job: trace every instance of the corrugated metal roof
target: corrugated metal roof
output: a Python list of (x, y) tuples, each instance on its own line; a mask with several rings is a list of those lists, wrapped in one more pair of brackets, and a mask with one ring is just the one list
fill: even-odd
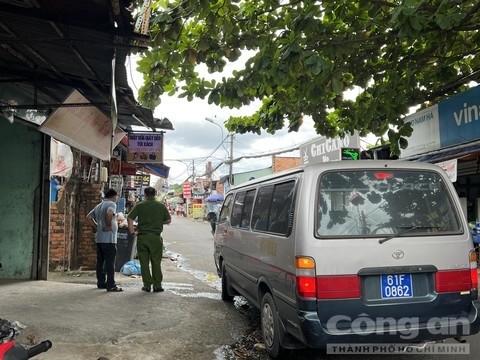
[[(61, 105), (72, 89), (76, 89), (110, 118), (111, 109), (112, 59), (116, 55), (115, 78), (119, 125), (124, 128), (133, 125), (149, 127), (155, 129), (157, 124), (150, 110), (139, 106), (128, 84), (125, 63), (127, 55), (133, 51), (138, 51), (134, 41), (147, 39), (133, 32), (133, 19), (130, 11), (131, 1), (119, 0), (88, 0), (76, 1), (54, 0), (20, 0), (12, 1), (0, 0), (0, 80), (3, 89), (0, 93), (0, 109), (5, 109), (11, 99), (16, 101), (16, 109), (44, 109), (50, 112)], [(15, 97), (20, 92), (23, 96)]]

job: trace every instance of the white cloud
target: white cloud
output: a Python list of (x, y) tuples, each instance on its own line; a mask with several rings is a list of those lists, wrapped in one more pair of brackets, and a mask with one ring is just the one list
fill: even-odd
[[(230, 145), (230, 138), (226, 139), (222, 145), (213, 153), (211, 152), (222, 143), (222, 133), (219, 127), (205, 120), (206, 116), (212, 119), (223, 128), (223, 137), (227, 136), (228, 132), (223, 126), (223, 122), (231, 116), (239, 116), (252, 114), (258, 108), (258, 103), (238, 109), (223, 108), (208, 104), (207, 100), (195, 99), (190, 102), (184, 98), (170, 97), (166, 95), (161, 98), (161, 104), (154, 110), (154, 116), (160, 118), (166, 117), (171, 121), (175, 130), (171, 131), (166, 131), (164, 139), (164, 163), (171, 168), (170, 173), (171, 181), (180, 182), (193, 173), (191, 168), (194, 164), (196, 177), (203, 174), (208, 160), (212, 161), (213, 167), (229, 157)], [(243, 155), (250, 155), (277, 150), (287, 149), (293, 146), (307, 141), (318, 136), (313, 127), (313, 122), (306, 120), (297, 133), (288, 133), (286, 129), (278, 130), (275, 135), (264, 133), (260, 135), (250, 133), (234, 135), (233, 152), (234, 159)], [(233, 164), (233, 173), (259, 169), (271, 166), (271, 156), (255, 159), (241, 160)], [(135, 93), (143, 82), (141, 75), (135, 71), (136, 65), (131, 66), (127, 60), (127, 71), (129, 71), (129, 83)], [(223, 165), (215, 173), (216, 177), (227, 175), (229, 170), (228, 166)], [(288, 152), (283, 156), (298, 156), (298, 152)], [(186, 174), (187, 164), (189, 164), (188, 176)], [(182, 161), (172, 161), (176, 159)], [(129, 61), (134, 62), (133, 58)]]

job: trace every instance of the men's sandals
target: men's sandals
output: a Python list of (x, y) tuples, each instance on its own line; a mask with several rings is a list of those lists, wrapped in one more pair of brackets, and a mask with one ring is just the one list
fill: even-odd
[(123, 289), (115, 285), (115, 286), (111, 288), (107, 288), (107, 292), (123, 292)]

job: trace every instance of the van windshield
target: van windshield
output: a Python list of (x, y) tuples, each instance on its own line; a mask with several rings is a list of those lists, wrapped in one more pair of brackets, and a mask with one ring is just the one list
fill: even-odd
[(317, 196), (316, 235), (320, 237), (385, 237), (385, 235), (412, 236), (421, 236), (442, 233), (457, 233), (462, 231), (451, 197), (442, 177), (436, 172), (427, 171), (379, 169), (380, 170), (358, 170), (329, 172), (322, 175), (319, 180)]

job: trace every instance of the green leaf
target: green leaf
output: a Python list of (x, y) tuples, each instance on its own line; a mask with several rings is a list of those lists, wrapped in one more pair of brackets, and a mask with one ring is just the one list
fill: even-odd
[(400, 137), (399, 140), (399, 145), (401, 149), (406, 149), (408, 146), (408, 140), (406, 138), (402, 137)]
[[(151, 108), (159, 104), (159, 98), (165, 93), (186, 97), (190, 100), (196, 97), (222, 107), (241, 108), (248, 104), (262, 104), (240, 110), (253, 114), (241, 118), (231, 127), (243, 132), (266, 131), (272, 133), (285, 126), (296, 132), (301, 125), (300, 116), (313, 118), (315, 131), (323, 135), (333, 135), (356, 130), (381, 136), (387, 133), (393, 152), (397, 152), (412, 133), (411, 127), (402, 124), (403, 117), (411, 106), (427, 106), (455, 94), (467, 84), (473, 71), (480, 67), (478, 52), (479, 32), (474, 30), (478, 20), (472, 2), (452, 0), (427, 1), (411, 0), (375, 2), (342, 0), (317, 2), (305, 1), (284, 3), (277, 0), (251, 1), (184, 0), (180, 1), (153, 0), (150, 26), (151, 46), (143, 52), (137, 66), (145, 81), (139, 90), (138, 100), (143, 105)], [(345, 89), (362, 89), (358, 94), (346, 94)], [(355, 100), (346, 102), (347, 95)]]
[(337, 94), (341, 94), (343, 92), (344, 86), (343, 81), (336, 77), (333, 77), (332, 80), (332, 88), (333, 92)]

